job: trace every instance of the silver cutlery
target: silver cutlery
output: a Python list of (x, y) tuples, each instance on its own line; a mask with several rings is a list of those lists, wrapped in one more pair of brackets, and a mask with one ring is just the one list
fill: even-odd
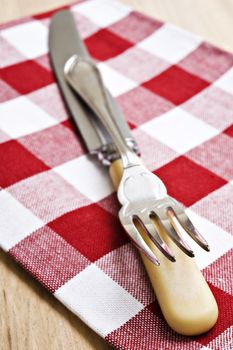
[(205, 250), (209, 250), (208, 244), (205, 240), (195, 228), (183, 209), (180, 204), (168, 195), (164, 183), (144, 166), (139, 158), (132, 149), (130, 149), (117, 125), (113, 116), (114, 112), (109, 102), (107, 91), (104, 86), (100, 73), (95, 63), (88, 59), (74, 54), (66, 63), (64, 69), (66, 79), (75, 91), (91, 109), (103, 124), (110, 135), (120, 155), (123, 165), (123, 173), (121, 181), (118, 188), (118, 200), (123, 206), (119, 213), (121, 223), (135, 245), (139, 249), (154, 263), (159, 264), (159, 261), (143, 239), (135, 224), (136, 220), (140, 222), (153, 242), (164, 255), (174, 263), (175, 257), (167, 245), (162, 239), (152, 220), (152, 216), (159, 220), (169, 236), (175, 243), (184, 252), (192, 258), (195, 254), (181, 236), (184, 230)]
[(104, 85), (98, 68), (89, 56), (79, 35), (73, 17), (69, 11), (60, 11), (52, 18), (49, 35), (49, 46), (52, 65), (62, 94), (73, 119), (78, 128), (90, 154), (95, 154), (103, 164), (109, 166), (109, 172), (112, 180), (118, 192), (118, 198), (122, 206), (119, 215), (120, 221), (134, 244), (138, 249), (165, 318), (170, 327), (179, 333), (187, 335), (200, 334), (210, 329), (216, 322), (218, 315), (218, 308), (213, 295), (201, 272), (192, 258), (195, 254), (182, 237), (187, 233), (204, 249), (208, 251), (210, 247), (194, 226), (179, 203), (168, 195), (165, 186), (162, 181), (145, 167), (138, 155), (138, 147), (130, 132), (129, 128), (116, 102)]

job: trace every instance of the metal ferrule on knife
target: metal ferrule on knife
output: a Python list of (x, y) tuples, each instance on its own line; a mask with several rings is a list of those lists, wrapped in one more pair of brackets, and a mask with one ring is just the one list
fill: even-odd
[[(49, 37), (49, 44), (52, 64), (57, 77), (58, 83), (64, 97), (65, 102), (72, 116), (74, 121), (80, 132), (88, 150), (92, 154), (96, 154), (99, 160), (105, 165), (109, 165), (115, 160), (120, 158), (119, 154), (110, 136), (103, 125), (102, 125), (92, 109), (84, 103), (82, 99), (72, 89), (67, 83), (64, 73), (64, 67), (66, 63), (74, 54), (84, 58), (91, 59), (78, 32), (76, 26), (73, 16), (69, 11), (65, 10), (59, 12), (52, 18)], [(116, 125), (124, 137), (129, 147), (138, 154), (138, 146), (133, 138), (127, 123), (124, 118), (121, 110), (112, 96), (107, 90), (108, 100), (112, 113), (112, 117)]]

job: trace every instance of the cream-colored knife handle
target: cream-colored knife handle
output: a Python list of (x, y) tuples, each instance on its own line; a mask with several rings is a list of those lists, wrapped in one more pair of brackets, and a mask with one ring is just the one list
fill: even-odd
[[(160, 261), (161, 265), (157, 266), (152, 263), (142, 253), (141, 256), (157, 298), (164, 317), (171, 328), (177, 332), (184, 335), (196, 335), (204, 333), (213, 327), (217, 320), (218, 314), (218, 308), (214, 297), (202, 274), (198, 268), (194, 259), (189, 257), (185, 254), (169, 239), (168, 235), (161, 232), (162, 236), (173, 252), (176, 258), (175, 263), (169, 261), (156, 247), (148, 237), (141, 227), (138, 227), (142, 236), (148, 245), (154, 252), (157, 257)], [(110, 176), (116, 189), (117, 189), (123, 172), (121, 160), (116, 160), (110, 167)]]

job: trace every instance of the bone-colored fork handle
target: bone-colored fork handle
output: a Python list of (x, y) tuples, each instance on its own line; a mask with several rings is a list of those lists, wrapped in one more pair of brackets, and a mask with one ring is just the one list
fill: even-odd
[[(175, 263), (169, 261), (154, 245), (142, 228), (137, 227), (143, 238), (161, 262), (161, 266), (157, 266), (152, 263), (141, 253), (141, 256), (157, 298), (164, 317), (171, 328), (177, 332), (184, 335), (196, 335), (204, 333), (213, 327), (217, 320), (218, 314), (218, 308), (214, 297), (202, 274), (198, 268), (194, 259), (187, 256), (173, 243), (166, 233), (161, 232), (162, 237), (172, 250), (176, 258)], [(116, 189), (118, 187), (123, 171), (121, 159), (113, 162), (110, 168), (110, 176)]]

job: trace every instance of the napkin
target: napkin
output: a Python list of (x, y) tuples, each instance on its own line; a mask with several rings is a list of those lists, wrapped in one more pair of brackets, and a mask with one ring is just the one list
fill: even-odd
[(164, 320), (138, 254), (121, 228), (117, 216), (119, 207), (107, 170), (94, 157), (88, 155), (63, 103), (48, 57), (48, 28), (52, 12), (30, 17), (1, 26), (0, 47), (1, 80), (0, 87), (0, 246), (39, 281), (65, 305), (101, 336), (117, 349), (136, 350), (178, 349), (183, 350), (229, 350), (233, 348), (233, 271), (232, 267), (233, 229), (233, 151), (233, 82), (232, 55), (208, 44), (199, 37), (172, 25), (147, 17), (116, 1), (102, 0), (92, 0), (75, 4), (70, 7), (89, 52), (98, 64), (106, 85), (118, 101), (140, 147), (143, 159), (147, 166), (164, 181), (170, 194), (187, 207), (188, 214), (209, 242), (211, 249), (210, 254), (202, 251), (193, 243), (196, 259), (218, 302), (220, 313), (216, 326), (206, 334), (195, 337), (185, 337), (177, 334), (169, 328)]

